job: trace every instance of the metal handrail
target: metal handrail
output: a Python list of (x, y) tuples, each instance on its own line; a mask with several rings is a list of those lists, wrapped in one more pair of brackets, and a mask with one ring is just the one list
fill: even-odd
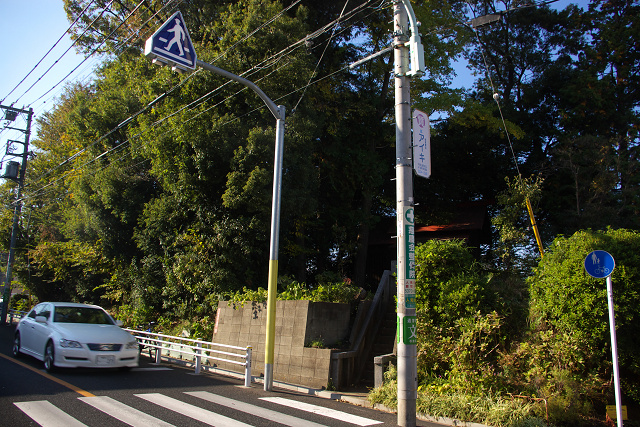
[[(199, 374), (201, 370), (201, 366), (202, 359), (223, 361), (245, 367), (245, 386), (250, 388), (251, 382), (251, 362), (252, 346), (242, 347), (216, 343), (195, 339), (167, 335), (159, 333), (129, 329), (125, 328), (125, 330), (131, 333), (138, 341), (142, 346), (155, 349), (155, 363), (160, 364), (163, 350), (194, 356), (196, 360), (195, 373)], [(244, 355), (222, 350), (224, 349), (244, 351)], [(242, 359), (236, 361), (228, 357)], [(214, 346), (222, 349), (213, 349)], [(210, 355), (211, 353), (216, 354), (216, 356)], [(227, 356), (228, 358), (224, 358), (220, 356)], [(168, 354), (166, 357), (171, 358)]]
[[(356, 337), (348, 351), (333, 353), (331, 357), (335, 361), (334, 370), (334, 381), (338, 387), (358, 382), (364, 370), (366, 363), (355, 363), (369, 354), (372, 348), (377, 334), (383, 321), (386, 310), (391, 299), (391, 282), (393, 275), (392, 271), (386, 270), (381, 279), (376, 293), (367, 313), (364, 321), (360, 328)], [(343, 384), (342, 372), (344, 364), (347, 364), (346, 375), (346, 384)]]

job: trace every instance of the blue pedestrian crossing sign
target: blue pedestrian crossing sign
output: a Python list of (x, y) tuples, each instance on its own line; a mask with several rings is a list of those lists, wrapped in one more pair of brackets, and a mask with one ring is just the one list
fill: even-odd
[(195, 69), (197, 58), (196, 54), (183, 18), (179, 10), (170, 18), (146, 41), (145, 48), (145, 55), (159, 62), (181, 69)]
[(600, 250), (596, 250), (588, 254), (584, 262), (584, 267), (588, 274), (595, 278), (605, 278), (612, 274), (615, 267), (615, 262), (613, 257), (608, 252)]

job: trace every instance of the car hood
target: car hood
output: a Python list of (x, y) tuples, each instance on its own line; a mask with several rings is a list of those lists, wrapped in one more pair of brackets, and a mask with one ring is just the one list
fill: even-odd
[(127, 332), (115, 325), (78, 324), (68, 323), (70, 324), (60, 323), (55, 323), (55, 328), (62, 337), (68, 339), (78, 341), (82, 343), (127, 343), (135, 340), (135, 338)]

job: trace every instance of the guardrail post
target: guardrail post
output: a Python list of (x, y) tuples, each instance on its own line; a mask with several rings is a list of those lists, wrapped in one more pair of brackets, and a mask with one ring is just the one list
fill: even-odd
[(250, 346), (246, 348), (245, 365), (245, 387), (250, 387), (251, 385), (251, 366), (252, 346), (251, 348)]
[(200, 356), (202, 352), (202, 343), (198, 342), (197, 344), (198, 350), (196, 350), (196, 355), (195, 374), (199, 376), (201, 369), (201, 356)]
[(156, 340), (156, 347), (155, 360), (155, 364), (160, 364), (161, 362), (161, 353), (162, 343), (158, 341), (160, 341), (161, 340)]

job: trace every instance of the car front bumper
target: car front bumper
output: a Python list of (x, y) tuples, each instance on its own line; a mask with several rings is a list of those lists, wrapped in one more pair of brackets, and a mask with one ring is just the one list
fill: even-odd
[(57, 347), (55, 353), (55, 358), (54, 362), (57, 367), (79, 367), (102, 368), (138, 367), (139, 352), (135, 349), (125, 349), (118, 351), (92, 351), (85, 348), (67, 348)]

